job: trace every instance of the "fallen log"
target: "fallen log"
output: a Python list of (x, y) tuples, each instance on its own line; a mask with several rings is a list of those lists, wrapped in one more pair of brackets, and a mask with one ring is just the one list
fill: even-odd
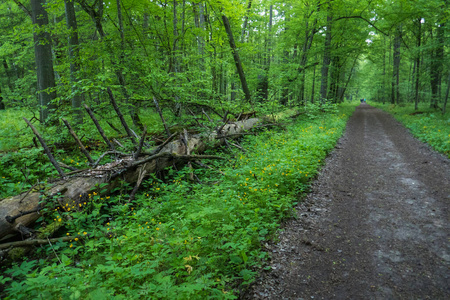
[(48, 244), (54, 242), (62, 241), (63, 242), (70, 242), (78, 238), (82, 239), (81, 238), (80, 236), (67, 236), (63, 237), (48, 239), (35, 239), (20, 241), (5, 243), (4, 244), (0, 244), (0, 249), (7, 249), (7, 248), (28, 246), (39, 245)]
[[(205, 159), (219, 159), (223, 157), (207, 155), (199, 155), (209, 148), (217, 147), (225, 142), (225, 137), (230, 138), (239, 136), (244, 132), (254, 127), (261, 121), (257, 117), (243, 121), (239, 121), (223, 126), (219, 136), (216, 131), (208, 134), (200, 134), (184, 137), (184, 141), (176, 140), (169, 142), (162, 147), (158, 147), (152, 151), (142, 151), (138, 159), (132, 155), (124, 157), (110, 163), (85, 170), (78, 171), (74, 174), (67, 173), (66, 176), (46, 185), (39, 185), (28, 191), (15, 196), (0, 200), (0, 240), (11, 235), (15, 235), (24, 227), (29, 227), (40, 217), (40, 206), (49, 205), (53, 207), (60, 206), (76, 204), (87, 201), (89, 193), (95, 190), (103, 195), (110, 193), (124, 181), (131, 184), (135, 184), (142, 179), (142, 174), (148, 175), (162, 170), (178, 162)], [(173, 139), (173, 135), (168, 139)]]

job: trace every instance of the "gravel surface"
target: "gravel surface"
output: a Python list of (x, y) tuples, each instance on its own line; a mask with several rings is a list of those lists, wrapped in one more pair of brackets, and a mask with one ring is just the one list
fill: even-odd
[(405, 128), (388, 114), (365, 104), (361, 104), (349, 120), (345, 133), (328, 159), (306, 200), (296, 207), (297, 218), (286, 221), (277, 242), (265, 245), (272, 256), (270, 271), (265, 271), (242, 297), (242, 299), (450, 299), (450, 231), (448, 206), (450, 198), (450, 161), (414, 138)]

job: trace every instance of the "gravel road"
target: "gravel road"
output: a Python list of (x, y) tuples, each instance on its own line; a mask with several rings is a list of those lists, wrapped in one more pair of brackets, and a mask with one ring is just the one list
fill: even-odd
[(241, 299), (450, 299), (450, 230), (449, 219), (450, 187), (450, 161), (413, 137), (404, 127), (388, 114), (365, 104), (360, 104), (349, 121), (345, 133), (330, 156), (312, 187), (312, 191), (305, 200), (296, 207), (297, 218), (289, 220), (283, 225), (283, 230), (276, 242), (264, 245), (272, 256), (270, 272), (265, 270)]

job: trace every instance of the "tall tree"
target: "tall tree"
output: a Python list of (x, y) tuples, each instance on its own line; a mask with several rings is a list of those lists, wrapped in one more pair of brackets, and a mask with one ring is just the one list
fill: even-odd
[(391, 104), (400, 104), (400, 87), (399, 89), (400, 81), (400, 69), (401, 55), (400, 51), (402, 38), (402, 26), (398, 25), (395, 32), (393, 50), (393, 72), (392, 85)]
[(66, 19), (67, 27), (69, 31), (68, 40), (68, 48), (70, 64), (70, 76), (72, 88), (72, 107), (74, 110), (74, 118), (78, 124), (82, 123), (83, 119), (82, 106), (81, 106), (84, 99), (84, 94), (79, 92), (76, 87), (76, 83), (78, 80), (78, 74), (80, 70), (80, 66), (78, 30), (74, 5), (74, 0), (64, 0), (65, 8), (65, 15)]
[(417, 26), (417, 39), (416, 68), (415, 89), (415, 110), (419, 109), (418, 108), (419, 98), (419, 88), (420, 76), (420, 72), (421, 54), (420, 56), (421, 51), (420, 47), (421, 47), (422, 34), (421, 29), (421, 18), (418, 18), (416, 22)]
[(236, 67), (241, 83), (245, 98), (247, 102), (250, 102), (251, 98), (250, 90), (249, 90), (244, 72), (238, 51), (238, 50), (235, 43), (232, 31), (228, 18), (223, 14), (222, 17), (223, 24), (227, 33), (230, 47), (232, 52), (233, 57)]
[(331, 34), (333, 18), (332, 17), (332, 12), (331, 1), (328, 1), (327, 14), (326, 34), (325, 39), (324, 46), (323, 59), (321, 73), (320, 101), (321, 101), (322, 105), (326, 100), (328, 92), (328, 78), (329, 68), (331, 60), (331, 46), (332, 34)]
[(55, 108), (55, 104), (51, 102), (56, 99), (55, 83), (55, 79), (53, 67), (52, 52), (50, 35), (46, 28), (48, 24), (48, 15), (46, 9), (44, 8), (45, 0), (31, 0), (32, 21), (34, 25), (34, 42), (35, 58), (38, 87), (40, 111), (40, 119), (41, 123), (46, 123), (48, 116), (51, 109)]

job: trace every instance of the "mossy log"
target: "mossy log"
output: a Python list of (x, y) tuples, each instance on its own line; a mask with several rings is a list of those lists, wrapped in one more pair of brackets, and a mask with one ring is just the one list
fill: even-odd
[[(18, 234), (24, 228), (30, 227), (40, 217), (39, 210), (45, 201), (53, 201), (52, 207), (60, 206), (64, 207), (66, 203), (75, 204), (88, 200), (88, 194), (96, 190), (105, 194), (110, 193), (124, 181), (131, 184), (137, 183), (141, 174), (149, 174), (157, 172), (178, 162), (187, 161), (191, 159), (197, 159), (202, 157), (187, 154), (193, 153), (200, 154), (207, 149), (216, 147), (224, 143), (224, 137), (235, 138), (260, 122), (256, 117), (243, 121), (239, 121), (223, 126), (219, 133), (215, 132), (207, 134), (188, 135), (188, 141), (177, 140), (170, 142), (157, 153), (151, 151), (143, 152), (144, 155), (136, 159), (131, 155), (112, 162), (59, 179), (45, 186), (40, 186), (18, 195), (0, 200), (0, 240), (8, 236)], [(99, 184), (103, 187), (98, 188)]]

